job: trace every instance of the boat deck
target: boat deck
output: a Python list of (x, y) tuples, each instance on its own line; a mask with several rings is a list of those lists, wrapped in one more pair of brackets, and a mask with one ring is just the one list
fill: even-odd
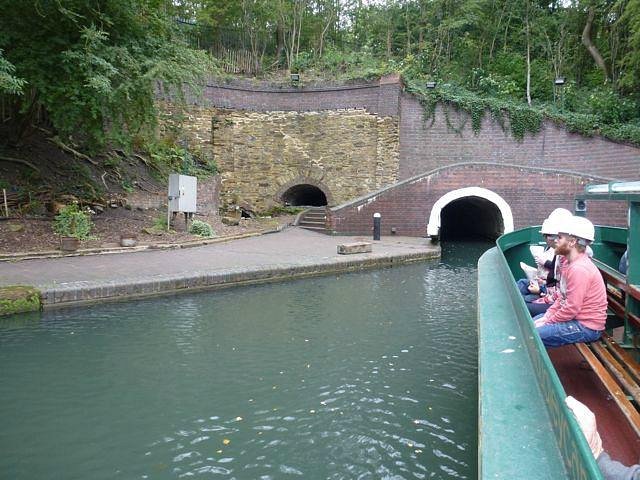
[(612, 458), (628, 465), (639, 463), (640, 457), (640, 440), (629, 425), (624, 416), (599, 379), (596, 373), (585, 364), (582, 357), (574, 345), (568, 345), (563, 347), (546, 350), (553, 364), (567, 394), (572, 396), (587, 406), (595, 413), (599, 432), (603, 441), (603, 448), (610, 454)]

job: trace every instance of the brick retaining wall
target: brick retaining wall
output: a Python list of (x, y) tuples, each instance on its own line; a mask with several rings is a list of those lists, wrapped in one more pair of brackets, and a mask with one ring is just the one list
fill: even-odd
[[(398, 236), (425, 236), (427, 223), (434, 203), (446, 193), (460, 188), (474, 186), (490, 190), (501, 196), (511, 207), (515, 229), (540, 223), (554, 208), (563, 207), (573, 211), (573, 199), (576, 194), (583, 192), (585, 184), (602, 182), (602, 178), (582, 176), (566, 173), (495, 164), (461, 164), (439, 169), (432, 173), (413, 178), (347, 205), (336, 207), (330, 211), (329, 221), (330, 227), (337, 234), (371, 235), (373, 213), (379, 212), (382, 216), (382, 235), (391, 235), (391, 228), (395, 228)], [(588, 217), (597, 224), (624, 226), (626, 222), (626, 206), (625, 202), (588, 201)]]
[(620, 180), (636, 180), (640, 178), (640, 148), (613, 142), (600, 137), (587, 137), (569, 132), (550, 121), (545, 121), (540, 132), (536, 136), (526, 135), (522, 141), (517, 141), (500, 127), (488, 112), (485, 116), (478, 136), (472, 130), (470, 117), (464, 112), (460, 113), (449, 107), (449, 118), (454, 125), (465, 125), (459, 134), (451, 130), (447, 125), (442, 105), (438, 105), (433, 126), (423, 121), (423, 109), (415, 97), (403, 93), (401, 100), (399, 179), (405, 179), (447, 165), (463, 162), (490, 162), (516, 164), (525, 166), (562, 169), (584, 174)]

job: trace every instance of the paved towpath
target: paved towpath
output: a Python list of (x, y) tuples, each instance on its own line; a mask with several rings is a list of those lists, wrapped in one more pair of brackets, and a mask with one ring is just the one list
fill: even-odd
[(337, 255), (337, 244), (371, 240), (363, 237), (329, 236), (293, 227), (281, 232), (204, 246), (174, 250), (151, 250), (129, 253), (27, 260), (18, 262), (0, 262), (0, 286), (15, 285), (28, 285), (38, 287), (42, 292), (44, 305), (80, 303), (118, 298), (159, 294), (190, 288), (209, 288), (234, 284), (242, 284), (394, 264), (439, 256), (439, 248), (423, 238), (397, 237), (384, 237), (380, 242), (373, 242), (373, 251), (369, 254)]

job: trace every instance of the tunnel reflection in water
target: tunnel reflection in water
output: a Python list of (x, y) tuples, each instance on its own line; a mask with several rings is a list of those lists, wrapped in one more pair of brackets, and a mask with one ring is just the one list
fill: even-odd
[(281, 199), (286, 205), (297, 206), (327, 206), (327, 200), (326, 196), (322, 190), (315, 186), (307, 184), (299, 184), (290, 188), (283, 193)]
[(441, 240), (483, 239), (494, 240), (504, 232), (504, 222), (500, 211), (496, 205), (487, 199), (476, 197), (466, 197), (451, 202), (444, 207), (441, 212), (441, 221), (440, 236)]

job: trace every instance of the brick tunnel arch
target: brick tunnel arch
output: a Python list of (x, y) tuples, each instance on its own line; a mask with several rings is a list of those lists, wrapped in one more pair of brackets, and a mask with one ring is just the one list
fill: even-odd
[(312, 179), (304, 177), (301, 177), (288, 182), (279, 189), (275, 197), (276, 201), (285, 205), (296, 206), (326, 206), (332, 204), (332, 197), (327, 187), (322, 183)]
[(480, 187), (468, 187), (449, 192), (438, 199), (432, 207), (427, 228), (427, 235), (433, 238), (472, 237), (481, 237), (494, 239), (502, 234), (513, 231), (514, 227), (512, 211), (510, 207), (502, 197), (494, 192)]

